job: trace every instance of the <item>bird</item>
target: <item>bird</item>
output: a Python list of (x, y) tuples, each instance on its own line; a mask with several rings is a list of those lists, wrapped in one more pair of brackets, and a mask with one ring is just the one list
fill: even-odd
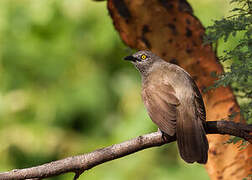
[(148, 50), (142, 50), (124, 58), (124, 59), (132, 62), (141, 75), (142, 83), (142, 87), (141, 94), (143, 102), (151, 119), (165, 135), (172, 136), (176, 136), (179, 152), (181, 157), (185, 162), (190, 163), (196, 162), (202, 164), (207, 163), (208, 157), (208, 151), (209, 147), (208, 142), (204, 128), (206, 124), (206, 113), (204, 103), (200, 92), (196, 84), (188, 72), (179, 66), (168, 62)]

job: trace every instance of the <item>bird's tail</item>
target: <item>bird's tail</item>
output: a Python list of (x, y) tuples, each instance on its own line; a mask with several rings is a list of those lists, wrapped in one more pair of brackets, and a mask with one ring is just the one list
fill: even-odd
[(209, 149), (208, 142), (206, 136), (206, 134), (201, 120), (199, 119), (190, 118), (190, 116), (186, 116), (184, 117), (180, 117), (177, 121), (176, 128), (177, 142), (180, 154), (181, 157), (188, 163), (198, 162), (199, 163), (204, 164), (207, 162), (208, 156), (208, 147)]

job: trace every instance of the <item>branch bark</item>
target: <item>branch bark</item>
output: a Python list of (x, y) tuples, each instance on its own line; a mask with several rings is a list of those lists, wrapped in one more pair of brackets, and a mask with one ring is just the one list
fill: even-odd
[[(50, 177), (65, 173), (72, 172), (76, 173), (76, 178), (82, 173), (86, 170), (90, 169), (95, 166), (136, 152), (147, 148), (159, 146), (175, 141), (176, 141), (176, 136), (163, 136), (161, 132), (155, 132), (149, 134), (143, 135), (138, 137), (124, 142), (100, 149), (94, 151), (86, 154), (70, 157), (38, 166), (24, 169), (17, 169), (7, 172), (0, 173), (0, 179), (3, 180), (34, 179), (38, 179)], [(208, 121), (206, 125), (205, 129), (208, 134), (227, 134), (235, 136), (240, 137), (252, 143), (252, 125), (248, 125), (244, 124), (227, 121)]]

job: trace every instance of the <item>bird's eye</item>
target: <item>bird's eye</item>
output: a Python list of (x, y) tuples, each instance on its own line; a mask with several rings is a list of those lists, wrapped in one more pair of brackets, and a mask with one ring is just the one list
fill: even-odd
[(145, 55), (141, 55), (141, 59), (144, 60), (148, 57)]

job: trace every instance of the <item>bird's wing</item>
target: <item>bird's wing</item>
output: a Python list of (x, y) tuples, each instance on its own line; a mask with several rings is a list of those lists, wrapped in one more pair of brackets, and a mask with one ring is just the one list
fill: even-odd
[(196, 84), (192, 78), (190, 78), (192, 86), (193, 87), (195, 100), (194, 101), (195, 104), (198, 117), (202, 122), (204, 124), (205, 124), (206, 118), (206, 113), (204, 104), (203, 99), (199, 90)]
[(183, 114), (179, 114), (179, 117), (176, 124), (177, 142), (179, 149), (180, 154), (181, 156), (186, 162), (191, 163), (196, 162), (205, 164), (207, 162), (208, 156), (208, 148), (209, 150), (208, 142), (204, 128), (205, 121), (206, 117), (205, 106), (204, 108), (204, 103), (199, 90), (196, 85), (194, 81), (190, 78), (192, 87), (193, 87), (193, 99), (192, 103), (195, 110), (194, 116), (192, 116), (188, 115), (188, 112), (184, 112)]
[(158, 126), (161, 130), (162, 131), (171, 136), (175, 134), (176, 128), (177, 107), (180, 103), (178, 99), (175, 94), (175, 92), (173, 88), (170, 84), (165, 84), (159, 85), (155, 84), (155, 85), (144, 87), (142, 93), (142, 97), (145, 105), (148, 111), (148, 113), (153, 122)]

